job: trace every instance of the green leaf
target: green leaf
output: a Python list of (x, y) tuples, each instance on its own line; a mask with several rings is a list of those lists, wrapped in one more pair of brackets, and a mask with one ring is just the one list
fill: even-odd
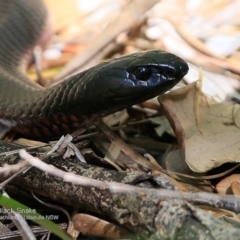
[(50, 231), (52, 233), (64, 240), (71, 240), (71, 239), (63, 230), (59, 228), (59, 226), (42, 215), (38, 213), (37, 213), (35, 209), (32, 209), (12, 199), (4, 196), (1, 193), (0, 198), (0, 205), (22, 215), (23, 216), (28, 220), (30, 220), (44, 227)]

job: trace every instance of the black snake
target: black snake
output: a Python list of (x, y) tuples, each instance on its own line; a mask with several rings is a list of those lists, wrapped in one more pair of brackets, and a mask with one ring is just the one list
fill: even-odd
[(9, 1), (0, 0), (0, 113), (0, 124), (4, 125), (28, 136), (41, 137), (48, 137), (57, 136), (82, 126), (88, 125), (100, 118), (130, 106), (144, 101), (165, 92), (171, 88), (182, 79), (188, 70), (187, 62), (174, 55), (160, 50), (156, 50), (124, 56), (118, 59), (114, 59), (107, 62), (101, 63), (94, 67), (70, 77), (63, 82), (46, 90), (38, 85), (30, 81), (24, 73), (23, 68), (26, 58), (40, 39), (45, 28), (47, 15), (45, 7), (42, 1), (38, 0), (7, 0)]

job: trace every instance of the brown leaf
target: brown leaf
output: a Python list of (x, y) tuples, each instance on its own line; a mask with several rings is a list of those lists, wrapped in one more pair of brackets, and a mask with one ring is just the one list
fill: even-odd
[(216, 189), (219, 194), (225, 195), (229, 189), (230, 187), (231, 189), (231, 193), (232, 191), (235, 195), (239, 195), (240, 189), (240, 174), (233, 174), (229, 176), (220, 181), (216, 186)]
[[(174, 130), (179, 143), (181, 145), (185, 158), (185, 160), (191, 169), (196, 172), (205, 172), (226, 162), (239, 162), (240, 146), (239, 138), (240, 139), (239, 119), (240, 107), (232, 102), (210, 104), (210, 107), (207, 103), (207, 98), (200, 93), (200, 95), (195, 82), (185, 87), (159, 97), (160, 102), (170, 123)], [(196, 114), (196, 105), (198, 105), (198, 96), (200, 96), (199, 107), (199, 113)]]
[(129, 233), (128, 232), (115, 225), (103, 220), (93, 216), (85, 214), (76, 214), (73, 219), (73, 224), (75, 229), (82, 233), (84, 235), (96, 236), (100, 237), (111, 238), (117, 238), (125, 236)]
[(236, 181), (232, 182), (231, 187), (232, 191), (234, 195), (240, 195), (240, 175), (238, 181)]

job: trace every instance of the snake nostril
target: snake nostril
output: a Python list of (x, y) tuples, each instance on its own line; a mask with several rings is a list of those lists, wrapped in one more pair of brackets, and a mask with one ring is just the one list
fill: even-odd
[(169, 78), (175, 78), (176, 76), (176, 71), (173, 69), (169, 68), (163, 73)]

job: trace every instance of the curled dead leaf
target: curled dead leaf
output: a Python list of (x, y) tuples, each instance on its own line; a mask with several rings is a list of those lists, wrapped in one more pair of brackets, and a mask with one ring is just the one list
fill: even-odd
[(128, 232), (115, 225), (103, 220), (93, 216), (86, 214), (76, 214), (73, 219), (73, 221), (74, 229), (78, 230), (80, 232), (84, 235), (85, 235), (108, 238), (117, 238), (125, 236), (129, 233)]
[(234, 192), (234, 195), (240, 195), (240, 174), (233, 174), (229, 176), (220, 181), (216, 186), (216, 189), (219, 194), (226, 195), (229, 190), (230, 189), (233, 194)]
[[(234, 195), (240, 195), (240, 181), (235, 181), (233, 183), (232, 181), (231, 188)], [(240, 178), (238, 179), (240, 180)]]
[(240, 162), (239, 156), (240, 152), (240, 128), (240, 105), (231, 102), (207, 104), (207, 97), (202, 94), (199, 103), (199, 125), (198, 127), (196, 116), (196, 109), (195, 104), (198, 99), (199, 90), (198, 90), (195, 82), (187, 86), (159, 97), (159, 100), (172, 127), (176, 135), (178, 142), (182, 148), (186, 162), (193, 171), (198, 172), (204, 172), (228, 162)]

